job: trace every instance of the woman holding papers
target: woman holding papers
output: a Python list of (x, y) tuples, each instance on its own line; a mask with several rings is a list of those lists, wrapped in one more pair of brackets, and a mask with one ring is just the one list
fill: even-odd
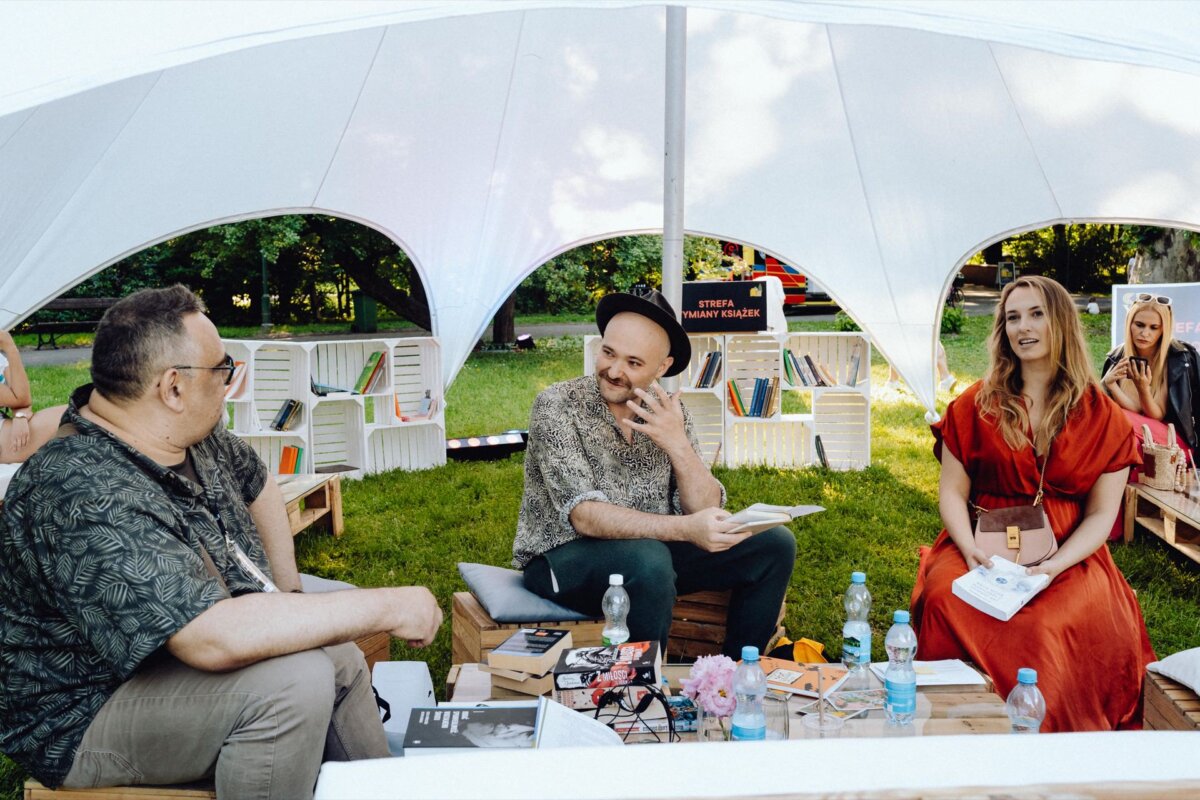
[[(1003, 290), (989, 341), (990, 363), (987, 375), (950, 404), (943, 420), (934, 426), (935, 452), (942, 464), (938, 504), (946, 527), (923, 555), (914, 592), (914, 619), (922, 659), (969, 659), (986, 671), (1004, 697), (1014, 688), (1018, 667), (1035, 667), (1048, 709), (1043, 731), (1100, 730), (1141, 727), (1140, 691), (1145, 665), (1155, 659), (1136, 599), (1104, 543), (1120, 502), (1129, 466), (1140, 461), (1128, 421), (1097, 384), (1075, 308), (1066, 290), (1050, 279), (1034, 276), (1018, 279)], [(1033, 503), (1044, 462), (1044, 509), (1060, 549), (1029, 572), (1049, 574), (1052, 582), (1006, 623), (985, 614), (952, 595), (952, 581), (990, 558), (974, 545), (974, 507), (990, 510)]]

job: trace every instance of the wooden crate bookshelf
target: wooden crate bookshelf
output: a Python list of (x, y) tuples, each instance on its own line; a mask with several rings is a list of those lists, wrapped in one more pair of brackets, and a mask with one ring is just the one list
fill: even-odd
[[(860, 333), (783, 333), (767, 334), (692, 335), (692, 359), (680, 378), (680, 387), (706, 462), (737, 465), (799, 466), (817, 463), (816, 438), (818, 434), (831, 469), (861, 469), (870, 464), (870, 342)], [(773, 402), (770, 415), (760, 417), (738, 416), (731, 408), (726, 381), (735, 380), (748, 404), (756, 378), (778, 379), (782, 402)], [(783, 360), (785, 348), (802, 358), (806, 353), (826, 366), (839, 385), (825, 387), (793, 385), (788, 382)], [(711, 390), (694, 387), (708, 351), (722, 352), (722, 366)], [(601, 336), (585, 337), (584, 374), (594, 374)], [(804, 408), (804, 413), (783, 413), (784, 406)], [(857, 353), (858, 366), (855, 376), (850, 374)]]
[[(292, 445), (304, 448), (300, 472), (335, 471), (349, 478), (392, 469), (421, 469), (445, 464), (444, 402), (439, 343), (432, 337), (307, 341), (225, 340), (226, 349), (234, 359), (248, 363), (244, 388), (227, 403), (229, 429), (247, 441), (272, 470), (278, 471), (283, 446)], [(320, 396), (311, 391), (313, 382), (336, 389), (352, 390), (370, 356), (383, 352), (382, 377), (366, 395), (340, 390)], [(271, 431), (270, 424), (288, 398), (302, 403), (296, 423), (289, 431)], [(434, 412), (424, 419), (405, 419), (418, 413), (426, 391), (434, 404)]]

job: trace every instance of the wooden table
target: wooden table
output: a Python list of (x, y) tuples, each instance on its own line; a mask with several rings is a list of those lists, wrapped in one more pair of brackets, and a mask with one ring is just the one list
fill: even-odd
[(1200, 562), (1200, 494), (1193, 482), (1188, 493), (1153, 489), (1140, 484), (1128, 484), (1125, 490), (1124, 527), (1124, 539), (1126, 543), (1132, 541), (1137, 523), (1194, 561)]
[[(890, 726), (882, 709), (869, 712), (847, 719), (839, 738), (956, 735), (1010, 733), (1010, 722), (1005, 712), (1004, 700), (992, 691), (990, 682), (980, 687), (931, 687), (918, 689), (916, 717), (912, 726)], [(480, 702), (491, 698), (490, 676), (478, 668), (478, 663), (452, 667), (447, 680), (447, 696), (457, 702)], [(806, 739), (799, 709), (812, 702), (812, 698), (795, 696), (788, 702), (792, 710), (789, 727), (789, 739)], [(678, 678), (687, 675), (688, 666), (665, 665), (663, 669), (674, 691), (678, 691)], [(880, 681), (871, 673), (868, 688), (880, 688)]]
[(344, 529), (341, 488), (341, 477), (337, 475), (309, 474), (276, 476), (284, 499), (293, 536), (319, 522), (335, 536), (340, 536)]

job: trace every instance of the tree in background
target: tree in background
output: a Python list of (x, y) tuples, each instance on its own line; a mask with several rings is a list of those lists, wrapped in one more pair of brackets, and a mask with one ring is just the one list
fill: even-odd
[(1133, 250), (1122, 226), (1101, 224), (1057, 224), (1050, 227), (1024, 233), (1007, 239), (1003, 244), (1003, 250), (1021, 272), (1036, 272), (1054, 278), (1071, 291), (1080, 292), (1106, 291), (1114, 282), (1119, 283), (1125, 281), (1125, 271)]
[(1147, 226), (1125, 226), (1126, 236), (1135, 253), (1129, 279), (1130, 283), (1179, 283), (1200, 281), (1200, 234), (1195, 231)]

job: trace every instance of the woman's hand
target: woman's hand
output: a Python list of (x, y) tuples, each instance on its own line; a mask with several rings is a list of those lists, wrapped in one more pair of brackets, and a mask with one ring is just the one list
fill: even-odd
[(986, 554), (983, 550), (975, 546), (973, 541), (966, 547), (956, 542), (959, 547), (961, 553), (968, 566), (968, 571), (972, 570), (981, 565), (987, 568), (991, 568), (992, 564), (991, 557)]
[(30, 441), (30, 419), (26, 416), (15, 416), (8, 422), (12, 426), (11, 449), (15, 452), (19, 452), (23, 451)]
[(1110, 389), (1116, 386), (1120, 381), (1129, 377), (1129, 363), (1127, 357), (1122, 357), (1102, 378), (1103, 384)]
[(1066, 569), (1071, 565), (1063, 563), (1053, 556), (1037, 565), (1026, 568), (1026, 574), (1031, 575), (1045, 574), (1049, 576), (1052, 581)]

